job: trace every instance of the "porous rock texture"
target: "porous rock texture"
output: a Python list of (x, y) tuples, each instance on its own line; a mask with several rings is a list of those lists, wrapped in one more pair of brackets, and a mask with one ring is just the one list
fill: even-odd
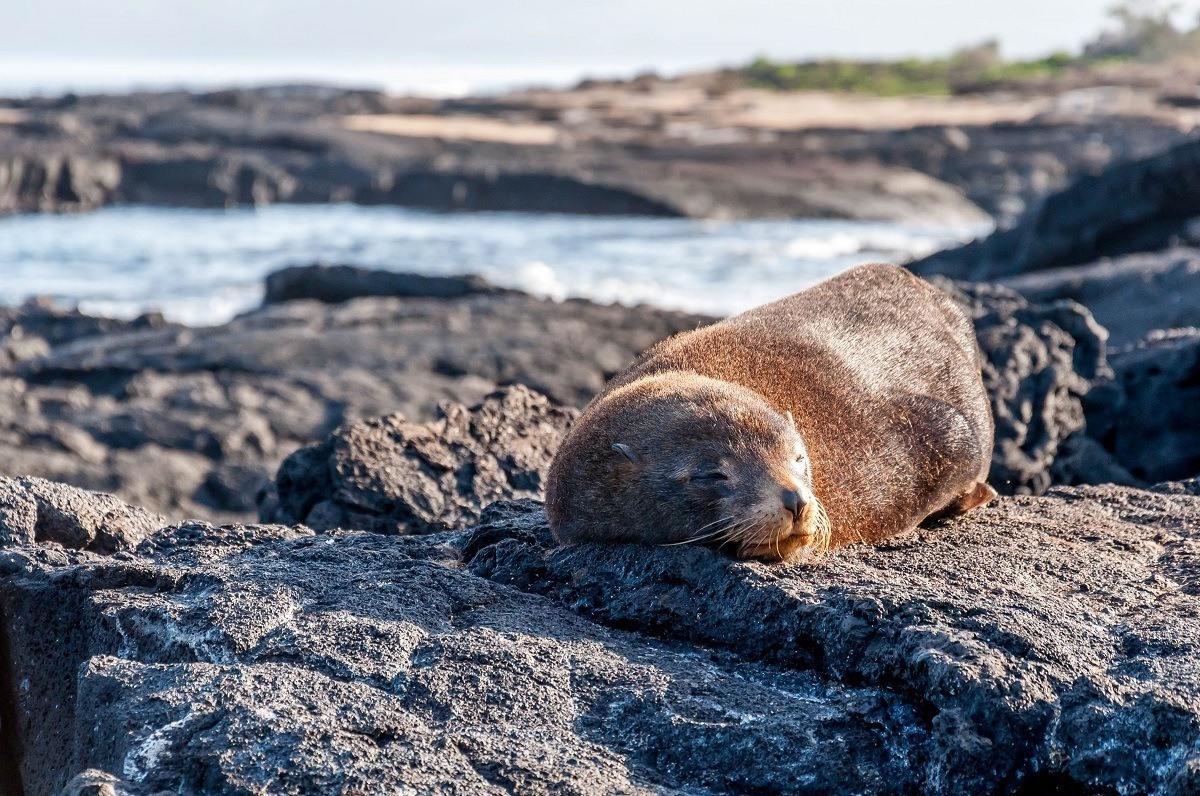
[(53, 543), (69, 549), (85, 549), (109, 553), (132, 546), (149, 534), (165, 525), (164, 519), (142, 509), (130, 506), (109, 495), (83, 492), (65, 485), (38, 479), (23, 478), (8, 482), (8, 488), (0, 493), (0, 544)]
[(344, 427), (322, 443), (302, 448), (283, 461), (273, 486), (263, 494), (259, 515), (263, 521), (290, 524), (302, 523), (317, 530), (351, 528), (382, 533), (424, 533), (463, 527), (475, 521), (486, 504), (502, 499), (540, 497), (548, 467), (567, 427), (578, 411), (555, 405), (543, 396), (519, 385), (498, 390), (471, 409), (450, 402), (439, 407), (439, 418), (424, 424), (410, 422), (398, 413)]
[[(195, 522), (163, 528), (111, 554), (6, 540), (0, 559), (3, 648), (0, 779), (8, 793), (179, 793), (921, 793), (1197, 793), (1200, 785), (1200, 483), (1191, 480), (1146, 491), (1116, 486), (1057, 489), (1044, 497), (1008, 497), (959, 519), (896, 538), (881, 547), (842, 549), (818, 566), (773, 566), (735, 561), (706, 548), (553, 547), (540, 503), (495, 503), (471, 529), (420, 536), (391, 536), (266, 525), (217, 527)], [(29, 487), (4, 480), (0, 496)]]
[[(515, 292), (473, 292), (457, 297), (348, 297), (332, 289), (322, 301), (298, 300), (269, 305), (218, 327), (189, 329), (149, 316), (130, 322), (100, 319), (42, 304), (2, 310), (0, 330), (0, 474), (44, 477), (107, 492), (170, 517), (230, 522), (250, 520), (280, 463), (296, 449), (323, 439), (340, 426), (399, 411), (412, 422), (426, 421), (447, 401), (470, 406), (501, 386), (520, 383), (544, 394), (557, 404), (580, 408), (642, 350), (668, 335), (712, 321), (707, 317), (646, 307), (605, 306), (579, 300), (558, 303)], [(1118, 446), (1108, 437), (1084, 437), (1080, 401), (1090, 390), (1099, 417), (1110, 416), (1121, 391), (1089, 389), (1103, 375), (1103, 333), (1077, 305), (1058, 301), (1030, 302), (1002, 289), (952, 285), (944, 280), (939, 285), (958, 294), (974, 316), (988, 367), (985, 374), (1000, 427), (993, 481), (1002, 492), (1041, 492), (1052, 482), (1155, 481), (1150, 474), (1136, 479), (1118, 459), (1137, 440)], [(1148, 426), (1163, 417), (1148, 404), (1127, 403)], [(370, 288), (376, 272), (356, 272), (355, 279)], [(1170, 466), (1170, 478), (1195, 473)], [(307, 506), (288, 521), (309, 520)]]
[(1051, 303), (1062, 300), (1070, 300), (1085, 305), (1100, 324), (1109, 331), (1109, 346), (1122, 347), (1139, 342), (1152, 332), (1200, 326), (1200, 249), (1182, 247), (1175, 247), (1161, 252), (1133, 255), (1082, 265), (1062, 267), (1035, 272), (1003, 280), (1002, 284), (1018, 292), (1034, 303)]
[[(462, 527), (474, 520), (483, 506), (494, 500), (541, 496), (544, 474), (573, 413), (520, 386), (496, 393), (473, 409), (449, 402), (440, 406), (440, 418), (421, 425), (396, 414), (339, 428), (323, 442), (300, 449), (283, 461), (274, 482), (260, 493), (260, 521), (304, 524), (319, 530), (342, 527), (388, 533), (418, 533)], [(940, 279), (939, 286), (957, 298), (974, 318), (985, 360), (984, 375), (997, 424), (991, 481), (1003, 493), (1041, 494), (1056, 479), (1067, 482), (1136, 482), (1100, 444), (1086, 446), (1077, 441), (1085, 426), (1083, 400), (1094, 379), (1109, 377), (1104, 351), (1104, 332), (1081, 306), (1068, 302), (1034, 306), (1017, 294), (1000, 287), (959, 285)], [(1071, 456), (1061, 460), (1059, 454), (1069, 439)]]
[(1135, 478), (1148, 482), (1182, 478), (1200, 472), (1200, 329), (1190, 328), (1150, 334), (1143, 342), (1116, 350), (1110, 357), (1114, 373), (1111, 382), (1099, 384), (1095, 394), (1086, 399), (1088, 435), (1100, 441)]
[(1067, 301), (1034, 305), (1013, 291), (996, 285), (957, 283), (935, 276), (931, 281), (956, 299), (972, 317), (983, 358), (983, 378), (990, 400), (996, 431), (989, 482), (1004, 494), (1040, 494), (1048, 490), (1057, 475), (1058, 482), (1129, 481), (1129, 477), (1114, 478), (1111, 457), (1102, 449), (1089, 449), (1086, 456), (1076, 456), (1068, 473), (1058, 457), (1065, 442), (1082, 433), (1086, 426), (1083, 398), (1089, 393), (1093, 380), (1109, 378), (1105, 344), (1107, 333), (1081, 305)]

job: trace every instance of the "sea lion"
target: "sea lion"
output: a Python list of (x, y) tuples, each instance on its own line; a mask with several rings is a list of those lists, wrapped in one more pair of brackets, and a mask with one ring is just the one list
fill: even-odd
[(876, 264), (853, 268), (801, 292), (708, 326), (671, 337), (648, 350), (590, 403), (567, 434), (552, 463), (547, 482), (547, 512), (554, 535), (562, 544), (588, 541), (724, 545), (740, 557), (770, 560), (813, 559), (827, 549), (855, 543), (876, 543), (933, 517), (957, 514), (989, 502), (997, 493), (986, 483), (995, 429), (981, 375), (981, 359), (971, 321), (950, 297), (900, 267)]

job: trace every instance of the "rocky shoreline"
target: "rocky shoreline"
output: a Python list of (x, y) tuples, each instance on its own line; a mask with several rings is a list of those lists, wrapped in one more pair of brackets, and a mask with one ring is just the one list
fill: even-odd
[[(954, 223), (1012, 219), (1071, 178), (1164, 150), (1189, 135), (1195, 116), (1144, 92), (1133, 101), (1089, 102), (1073, 96), (1034, 98), (993, 120), (983, 100), (910, 101), (910, 121), (894, 129), (879, 129), (878, 114), (897, 116), (896, 100), (874, 111), (871, 100), (725, 89), (660, 80), (443, 101), (398, 98), (372, 91), (296, 86), (195, 93), (180, 92), (0, 99), (0, 212), (71, 211), (124, 203), (201, 207), (295, 203), (355, 202), (453, 210), (502, 210), (722, 218), (795, 217)], [(969, 105), (969, 113), (956, 113), (954, 103)]]
[[(819, 567), (742, 564), (709, 550), (555, 548), (537, 499), (549, 459), (574, 410), (649, 342), (710, 319), (648, 308), (545, 301), (470, 279), (419, 280), (381, 272), (314, 266), (273, 276), (270, 303), (219, 328), (187, 329), (150, 317), (122, 323), (37, 304), (6, 310), (3, 440), (0, 496), (0, 757), (0, 793), (96, 794), (373, 792), (400, 789), (466, 792), (962, 792), (1192, 793), (1200, 786), (1200, 596), (1193, 582), (1200, 563), (1200, 488), (1195, 479), (1138, 487), (1200, 472), (1195, 415), (1200, 334), (1159, 331), (1137, 345), (1107, 346), (1107, 332), (1084, 306), (1066, 299), (1035, 303), (1006, 287), (941, 282), (974, 315), (998, 429), (992, 481), (1014, 498), (875, 548), (847, 549)], [(142, 508), (30, 474), (116, 492)]]
[(336, 266), (299, 266), (269, 277), (264, 306), (217, 327), (187, 328), (151, 314), (131, 321), (96, 318), (39, 301), (0, 310), (0, 796), (156, 796), (163, 793), (975, 793), (1200, 794), (1200, 340), (1190, 167), (1193, 143), (1166, 152), (1071, 182), (995, 237), (910, 265), (956, 298), (974, 318), (997, 430), (991, 481), (1004, 495), (987, 508), (869, 547), (846, 548), (817, 566), (740, 563), (707, 548), (556, 547), (538, 501), (547, 464), (575, 411), (650, 343), (713, 319), (649, 307), (544, 300), (468, 277), (434, 278)]

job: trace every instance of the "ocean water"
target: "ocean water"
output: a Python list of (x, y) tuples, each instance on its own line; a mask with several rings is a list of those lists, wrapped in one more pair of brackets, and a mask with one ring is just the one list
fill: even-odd
[(39, 294), (96, 314), (126, 317), (157, 309), (169, 318), (194, 325), (220, 323), (260, 303), (264, 275), (292, 264), (343, 263), (428, 274), (478, 273), (496, 283), (559, 299), (578, 296), (605, 302), (640, 303), (718, 314), (734, 313), (803, 288), (855, 264), (873, 261), (903, 262), (987, 232), (986, 228), (813, 220), (711, 221), (505, 213), (446, 214), (388, 207), (278, 205), (262, 208), (215, 210), (120, 207), (76, 215), (19, 215), (0, 218), (0, 303), (11, 304)]

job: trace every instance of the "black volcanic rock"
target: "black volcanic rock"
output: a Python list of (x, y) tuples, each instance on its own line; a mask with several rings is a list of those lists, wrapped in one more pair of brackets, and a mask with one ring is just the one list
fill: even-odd
[(907, 793), (1104, 792), (1186, 794), (1200, 787), (1200, 486), (1194, 480), (1148, 491), (1113, 486), (1059, 489), (1046, 496), (1007, 498), (965, 517), (872, 546), (837, 551), (823, 565), (787, 567), (738, 562), (704, 548), (553, 547), (538, 503), (495, 503), (475, 527), (456, 532), (404, 537), (268, 526), (173, 525), (112, 556), (28, 543), (0, 554), (4, 785), (32, 793), (73, 793), (182, 794), (440, 791), (480, 793)]
[(940, 252), (908, 265), (916, 273), (923, 276), (938, 274), (961, 280), (988, 281), (1059, 267), (1092, 262), (1104, 257), (1161, 250), (1180, 240), (1191, 241), (1195, 236), (1192, 220), (1200, 216), (1200, 142), (1191, 140), (1148, 158), (1112, 166), (1099, 174), (1081, 176), (1062, 190), (1049, 196), (1011, 227), (959, 248)]
[(5, 479), (4, 487), (0, 492), (0, 547), (50, 543), (70, 549), (109, 553), (131, 548), (167, 523), (163, 518), (141, 509), (128, 505), (109, 495), (82, 491), (66, 485), (35, 478), (25, 478), (14, 480)]
[(370, 269), (345, 265), (318, 265), (292, 266), (268, 275), (265, 284), (264, 304), (308, 299), (331, 303), (338, 303), (365, 296), (389, 296), (419, 298), (458, 298), (473, 294), (507, 292), (474, 275), (435, 276)]
[(1154, 331), (1200, 326), (1200, 250), (1189, 248), (1174, 248), (1158, 253), (1133, 255), (1081, 265), (1039, 271), (1003, 280), (1004, 284), (1036, 303), (1047, 303), (1067, 299), (1083, 304), (1109, 332), (1109, 345), (1119, 347), (1136, 343)]
[(281, 461), (298, 448), (323, 439), (340, 426), (399, 411), (414, 422), (428, 420), (443, 401), (472, 405), (502, 386), (523, 384), (566, 406), (581, 406), (642, 350), (669, 335), (711, 320), (707, 317), (646, 307), (606, 306), (579, 300), (558, 303), (514, 292), (483, 291), (454, 298), (367, 297), (334, 304), (300, 301), (272, 304), (217, 327), (188, 329), (149, 316), (134, 322), (101, 319), (38, 304), (0, 310), (0, 474), (44, 477), (110, 493), (172, 517), (230, 521), (254, 518), (256, 492), (269, 483)]
[(995, 439), (989, 482), (1003, 494), (1042, 494), (1056, 481), (1090, 482), (1089, 476), (1120, 474), (1103, 452), (1089, 449), (1083, 458), (1078, 447), (1072, 468), (1065, 472), (1066, 462), (1055, 464), (1063, 444), (1085, 428), (1084, 400), (1094, 379), (1109, 377), (1105, 353), (1106, 333), (1082, 306), (1068, 301), (1034, 305), (1013, 291), (998, 286), (955, 283), (936, 277), (933, 283), (956, 298), (973, 318), (979, 345), (984, 356), (983, 377), (989, 396), (996, 426)]
[[(150, 316), (136, 321), (110, 321), (38, 304), (0, 312), (0, 473), (45, 477), (111, 493), (169, 516), (231, 521), (253, 517), (257, 496), (289, 453), (330, 435), (336, 427), (399, 411), (415, 423), (429, 419), (442, 401), (471, 405), (501, 386), (520, 383), (565, 406), (581, 407), (642, 350), (666, 336), (712, 320), (706, 317), (645, 307), (604, 306), (579, 300), (557, 303), (510, 291), (483, 291), (452, 298), (358, 297), (338, 304), (295, 301), (272, 304), (215, 328), (187, 329)], [(961, 299), (974, 315), (988, 366), (985, 375), (1000, 428), (993, 482), (1002, 491), (1041, 492), (1055, 479), (1071, 483), (1112, 479), (1136, 483), (1105, 450), (1072, 443), (1072, 456), (1053, 469), (1063, 442), (1080, 432), (1083, 416), (1079, 401), (1090, 383), (1103, 376), (1103, 334), (1075, 304), (1030, 302), (1000, 289), (967, 288)]]
[[(633, 124), (634, 141), (626, 130), (562, 125), (535, 106), (486, 111), (486, 101), (469, 114), (447, 104), (311, 86), (311, 93), (285, 91), (189, 93), (180, 91), (71, 97), (69, 103), (36, 98), (5, 102), (6, 117), (0, 124), (0, 212), (57, 212), (126, 203), (197, 207), (258, 206), (278, 202), (388, 204), (445, 211), (522, 211), (675, 217), (827, 217), (890, 220), (984, 221), (987, 216), (955, 187), (903, 164), (809, 152), (796, 161), (793, 145), (735, 148), (664, 135), (666, 121)], [(529, 125), (549, 134), (532, 139), (388, 134), (388, 118), (414, 113), (518, 132)], [(382, 117), (384, 132), (362, 131), (353, 122)]]
[[(259, 517), (263, 522), (302, 523), (320, 530), (342, 527), (388, 533), (422, 533), (460, 526), (476, 518), (481, 507), (494, 500), (541, 496), (544, 471), (573, 412), (552, 407), (545, 399), (520, 387), (491, 396), (471, 411), (460, 405), (443, 405), (439, 419), (427, 424), (411, 423), (398, 414), (346, 426), (319, 444), (302, 448), (282, 462), (273, 487), (262, 492)], [(1080, 306), (1067, 302), (1034, 306), (1014, 292), (999, 287), (956, 285), (942, 280), (939, 285), (954, 295), (974, 318), (985, 360), (984, 377), (998, 426), (991, 481), (1003, 493), (1041, 494), (1057, 479), (1077, 484), (1102, 480), (1138, 483), (1105, 450), (1072, 442), (1071, 457), (1059, 460), (1060, 448), (1085, 428), (1083, 401), (1094, 379), (1109, 377), (1104, 354), (1104, 332)]]
[(481, 404), (468, 409), (460, 404), (442, 404), (435, 420), (424, 424), (409, 422), (399, 413), (365, 421), (338, 430), (326, 441), (297, 451), (282, 462), (273, 489), (264, 496), (260, 511), (261, 521), (306, 525), (317, 530), (348, 528), (384, 533), (423, 533), (464, 527), (477, 519), (482, 508), (493, 501), (541, 497), (546, 471), (575, 410), (559, 407), (524, 386), (513, 386), (486, 396)]
[[(774, 129), (746, 117), (757, 101), (694, 85), (662, 103), (655, 100), (665, 83), (650, 87), (628, 84), (440, 100), (392, 97), (379, 92), (316, 86), (276, 86), (197, 93), (173, 91), (0, 100), (7, 117), (0, 125), (0, 211), (64, 211), (135, 201), (198, 206), (292, 202), (388, 203), (445, 210), (507, 210), (743, 218), (771, 216), (941, 221), (983, 220), (982, 210), (1005, 223), (1074, 177), (1158, 152), (1186, 138), (1182, 115), (1108, 113), (1071, 110), (1070, 101), (1024, 122), (887, 127)], [(537, 142), (476, 140), (474, 136), (382, 135), (347, 129), (346, 120), (376, 122), (413, 114), (496, 129), (536, 128)]]
[(1088, 403), (1088, 434), (1098, 440), (1138, 480), (1149, 482), (1188, 477), (1200, 473), (1200, 328), (1153, 334), (1141, 343), (1118, 350), (1111, 357), (1113, 377), (1111, 382), (1099, 386), (1097, 393)]

